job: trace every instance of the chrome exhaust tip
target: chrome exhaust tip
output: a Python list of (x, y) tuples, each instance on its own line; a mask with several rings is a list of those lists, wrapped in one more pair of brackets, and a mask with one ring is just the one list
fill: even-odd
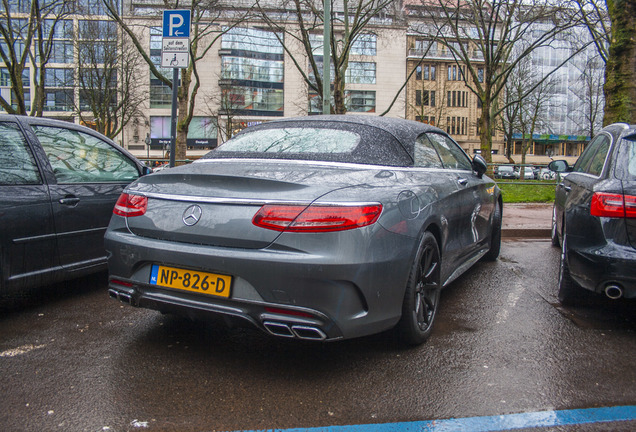
[(301, 339), (310, 340), (321, 340), (319, 341), (325, 340), (327, 336), (323, 331), (318, 328), (309, 326), (304, 326), (296, 325), (291, 327), (292, 331), (294, 332), (295, 336)]
[(621, 287), (615, 284), (608, 284), (605, 288), (604, 292), (607, 297), (613, 300), (620, 299), (623, 295), (623, 291)]
[(289, 326), (283, 323), (274, 322), (268, 321), (264, 321), (263, 325), (267, 331), (273, 335), (283, 337), (291, 338), (295, 337), (294, 333)]
[(127, 304), (132, 304), (132, 295), (128, 293), (114, 289), (113, 290), (112, 288), (108, 290), (109, 297), (120, 301)]

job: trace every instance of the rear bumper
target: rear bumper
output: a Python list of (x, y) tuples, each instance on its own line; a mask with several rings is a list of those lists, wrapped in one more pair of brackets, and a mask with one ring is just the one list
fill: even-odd
[(622, 292), (622, 297), (629, 298), (636, 298), (636, 250), (611, 242), (601, 247), (594, 247), (576, 250), (568, 249), (568, 263), (571, 275), (577, 284), (586, 289), (601, 294), (609, 287), (618, 286)]
[[(237, 249), (178, 243), (140, 237), (123, 230), (109, 230), (104, 239), (108, 253), (110, 296), (133, 306), (187, 315), (206, 316), (220, 316), (248, 323), (277, 336), (324, 340), (358, 337), (379, 332), (394, 327), (401, 315), (401, 306), (411, 259), (404, 246), (405, 238), (383, 230), (381, 235), (373, 235), (373, 246), (349, 254), (342, 245), (335, 244), (322, 254), (312, 254), (291, 249)], [(231, 297), (226, 298), (161, 287), (149, 283), (152, 264), (159, 264), (232, 276)]]

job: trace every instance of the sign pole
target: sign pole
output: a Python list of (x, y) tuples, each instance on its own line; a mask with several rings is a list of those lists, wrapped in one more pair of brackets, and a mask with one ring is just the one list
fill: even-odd
[(177, 101), (179, 82), (179, 68), (173, 68), (172, 89), (172, 96), (171, 119), (171, 140), (170, 144), (169, 167), (175, 167), (176, 140), (177, 128)]
[(172, 91), (171, 128), (169, 163), (169, 167), (174, 167), (176, 160), (177, 113), (178, 106), (179, 68), (187, 68), (189, 64), (189, 45), (191, 14), (190, 10), (164, 10), (163, 15), (161, 63), (161, 67), (166, 68), (173, 68)]

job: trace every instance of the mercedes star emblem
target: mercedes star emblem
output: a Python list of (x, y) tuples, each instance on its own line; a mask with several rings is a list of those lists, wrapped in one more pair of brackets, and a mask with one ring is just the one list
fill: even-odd
[(188, 226), (192, 226), (196, 224), (200, 219), (202, 214), (202, 210), (200, 206), (196, 205), (191, 205), (184, 211), (182, 219), (184, 224)]

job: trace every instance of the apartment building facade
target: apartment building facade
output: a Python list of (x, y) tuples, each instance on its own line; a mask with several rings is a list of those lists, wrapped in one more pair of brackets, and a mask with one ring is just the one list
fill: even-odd
[[(287, 35), (275, 32), (261, 19), (246, 20), (231, 28), (232, 21), (217, 19), (215, 32), (204, 42), (210, 42), (215, 35), (220, 36), (203, 58), (196, 62), (200, 85), (188, 134), (188, 158), (195, 158), (215, 147), (243, 128), (274, 119), (320, 113), (320, 96), (311, 92), (304, 78), (311, 75), (307, 57), (299, 41)], [(464, 82), (465, 66), (457, 63), (442, 45), (433, 45), (410, 30), (410, 24), (397, 8), (393, 13), (375, 17), (352, 46), (346, 77), (346, 104), (348, 113), (400, 117), (425, 122), (446, 130), (471, 156), (480, 152), (478, 122), (481, 112), (478, 100)], [(117, 26), (108, 19), (101, 3), (94, 0), (80, 0), (93, 3), (89, 17), (85, 14), (70, 16), (56, 36), (53, 59), (47, 67), (45, 115), (72, 121), (79, 121), (75, 113), (81, 93), (75, 84), (78, 58), (72, 35), (80, 32), (85, 21), (95, 21), (104, 26)], [(118, 143), (140, 157), (159, 159), (164, 157), (170, 137), (171, 89), (162, 83), (143, 62), (137, 72), (141, 84), (138, 89), (145, 97), (139, 113), (115, 139)], [(172, 69), (161, 67), (161, 14), (163, 3), (150, 0), (127, 1), (121, 5), (122, 16), (161, 73), (171, 78)], [(493, 162), (506, 162), (503, 137), (499, 131), (493, 137)], [(316, 60), (322, 62), (322, 33), (311, 34), (311, 44)], [(287, 31), (298, 32), (298, 24), (286, 13), (280, 13), (277, 19), (284, 21)], [(0, 90), (9, 98), (6, 74), (0, 66)], [(33, 75), (34, 67), (24, 73)], [(233, 4), (248, 7), (247, 2)], [(34, 82), (31, 77), (24, 82)]]

